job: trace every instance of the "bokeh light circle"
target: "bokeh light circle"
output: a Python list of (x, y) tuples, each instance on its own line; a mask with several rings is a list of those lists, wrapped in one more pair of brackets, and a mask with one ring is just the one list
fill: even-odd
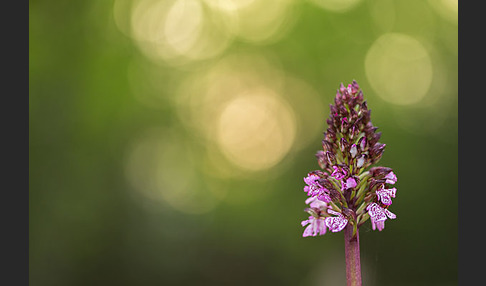
[[(267, 170), (283, 170), (286, 163), (284, 159), (293, 152), (311, 144), (321, 132), (322, 125), (320, 124), (325, 108), (316, 90), (305, 81), (286, 74), (277, 59), (270, 54), (264, 55), (245, 52), (228, 55), (209, 68), (195, 72), (180, 82), (174, 102), (179, 118), (189, 130), (206, 142), (212, 151), (216, 150), (222, 154), (211, 158), (222, 158), (229, 163), (229, 169), (236, 170), (224, 172), (232, 177)], [(295, 140), (298, 135), (301, 139)]]
[(405, 105), (417, 103), (426, 95), (430, 87), (433, 75), (432, 64), (431, 59), (426, 49), (419, 41), (408, 35), (396, 33), (388, 33), (381, 36), (376, 40), (368, 51), (365, 60), (365, 70), (367, 78), (375, 92), (385, 101), (399, 105)]
[[(228, 31), (235, 25), (235, 20), (230, 13), (212, 13), (200, 0), (170, 0), (166, 1), (154, 0), (133, 1), (131, 6), (119, 4), (115, 6), (116, 19), (122, 18), (127, 9), (130, 9), (130, 35), (142, 53), (148, 58), (156, 62), (162, 61), (173, 66), (179, 66), (196, 61), (208, 59), (216, 56), (223, 52), (231, 42), (233, 35)], [(116, 24), (121, 29), (126, 30), (126, 24)], [(116, 23), (123, 23), (119, 19)]]
[(292, 109), (277, 95), (272, 90), (266, 89), (260, 89), (258, 90), (250, 91), (234, 99), (225, 106), (219, 118), (217, 138), (217, 142), (223, 152), (231, 162), (245, 169), (254, 170), (268, 169), (278, 163), (289, 150), (294, 140), (295, 132), (295, 121)]
[(428, 2), (433, 8), (436, 12), (446, 19), (456, 24), (458, 23), (458, 0), (428, 0)]

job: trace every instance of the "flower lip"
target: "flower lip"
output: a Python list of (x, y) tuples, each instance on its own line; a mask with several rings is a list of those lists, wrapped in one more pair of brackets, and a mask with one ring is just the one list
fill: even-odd
[(347, 225), (348, 221), (342, 214), (329, 209), (328, 213), (335, 215), (337, 215), (337, 217), (328, 217), (325, 219), (325, 223), (328, 228), (333, 232), (338, 232), (342, 230)]
[(384, 223), (387, 218), (394, 219), (396, 218), (396, 215), (387, 209), (382, 207), (376, 203), (372, 203), (366, 208), (368, 211), (372, 225), (372, 229), (375, 230), (376, 228), (380, 231), (384, 229)]
[(386, 181), (386, 183), (392, 184), (395, 184), (397, 182), (397, 178), (395, 174), (394, 174), (393, 171), (389, 172), (385, 177)]
[(392, 204), (392, 196), (394, 199), (396, 192), (396, 188), (389, 189), (385, 189), (383, 183), (376, 191), (377, 196), (378, 198), (383, 204), (388, 206)]
[(342, 182), (342, 189), (343, 191), (348, 189), (356, 187), (357, 185), (356, 179), (354, 177), (350, 177), (348, 178), (347, 178), (346, 182)]

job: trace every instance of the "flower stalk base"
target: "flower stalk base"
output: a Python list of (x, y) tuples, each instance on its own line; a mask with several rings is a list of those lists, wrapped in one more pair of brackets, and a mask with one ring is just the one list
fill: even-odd
[[(354, 230), (354, 227), (350, 224), (346, 224), (348, 225), (344, 229), (345, 249), (346, 271), (346, 276), (347, 286), (362, 286), (361, 275), (360, 255), (359, 242), (359, 229)], [(355, 230), (355, 235), (353, 235)]]

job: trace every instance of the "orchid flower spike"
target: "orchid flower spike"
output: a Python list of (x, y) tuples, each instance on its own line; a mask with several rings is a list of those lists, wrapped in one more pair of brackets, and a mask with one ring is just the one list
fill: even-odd
[(377, 142), (381, 137), (381, 132), (377, 132), (377, 128), (372, 124), (368, 107), (358, 83), (354, 81), (346, 86), (341, 84), (334, 99), (334, 105), (330, 104), (330, 116), (326, 121), (328, 125), (322, 141), (322, 150), (317, 151), (316, 156), (320, 169), (309, 172), (304, 179), (305, 185), (304, 190), (308, 197), (306, 203), (310, 205), (305, 211), (311, 215), (306, 220), (302, 221), (302, 226), (306, 226), (303, 237), (323, 235), (329, 230), (334, 233), (343, 230), (348, 224), (352, 225), (356, 232), (360, 226), (370, 219), (373, 230), (382, 231), (385, 226), (384, 222), (388, 219), (395, 219), (396, 215), (388, 210), (396, 196), (397, 189), (393, 186), (397, 181), (397, 176), (391, 168), (374, 166), (381, 158), (387, 145)]

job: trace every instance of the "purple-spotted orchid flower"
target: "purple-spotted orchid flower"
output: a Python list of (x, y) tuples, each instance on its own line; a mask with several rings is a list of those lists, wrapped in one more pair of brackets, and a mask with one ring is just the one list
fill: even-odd
[(388, 209), (396, 195), (397, 189), (390, 186), (396, 184), (398, 178), (390, 167), (373, 167), (381, 158), (386, 145), (378, 142), (381, 137), (381, 132), (377, 132), (377, 128), (372, 124), (369, 110), (362, 91), (355, 80), (346, 87), (342, 83), (337, 91), (334, 101), (330, 106), (330, 116), (326, 121), (328, 125), (322, 141), (322, 150), (317, 151), (316, 156), (320, 170), (310, 172), (304, 179), (305, 185), (303, 190), (307, 193), (309, 206), (306, 210), (310, 215), (308, 219), (302, 222), (302, 226), (307, 226), (302, 236), (313, 236), (326, 234), (326, 228), (333, 232), (338, 232), (342, 230), (348, 225), (352, 226), (355, 234), (360, 226), (370, 219), (373, 229), (384, 230), (384, 221), (388, 218), (393, 219), (397, 217)]
[(304, 188), (304, 191), (309, 195), (307, 196), (315, 197), (320, 200), (326, 202), (330, 202), (331, 200), (330, 195), (329, 197), (329, 192), (325, 187), (321, 186), (319, 182), (318, 181), (321, 177), (315, 174), (311, 173), (309, 173), (307, 177), (304, 178), (304, 182), (307, 184)]
[(330, 232), (338, 232), (342, 230), (347, 224), (348, 220), (340, 213), (333, 210), (329, 206), (326, 202), (320, 200), (316, 197), (309, 197), (306, 201), (310, 208), (306, 209), (310, 215), (307, 220), (301, 222), (302, 226), (307, 226), (303, 234), (304, 237), (311, 236), (324, 235), (329, 227)]
[(304, 237), (311, 236), (324, 235), (326, 232), (325, 217), (319, 215), (322, 213), (325, 213), (329, 205), (325, 202), (317, 199), (317, 197), (310, 197), (306, 200), (306, 204), (309, 204), (307, 211), (310, 215), (307, 220), (301, 222), (302, 226), (308, 225), (304, 231), (303, 235)]
[(373, 203), (367, 207), (368, 212), (372, 225), (372, 229), (375, 230), (376, 228), (380, 231), (382, 231), (385, 227), (384, 223), (387, 218), (394, 219), (396, 218), (396, 215), (385, 208), (383, 208), (376, 203)]
[(330, 214), (337, 215), (337, 217), (328, 217), (325, 219), (325, 223), (328, 228), (333, 232), (338, 232), (344, 229), (345, 226), (347, 225), (348, 221), (341, 213), (329, 209), (327, 212)]
[(385, 190), (384, 185), (381, 185), (375, 192), (377, 196), (379, 201), (381, 201), (381, 203), (388, 206), (392, 204), (392, 199), (390, 198), (395, 198), (396, 192), (396, 188), (386, 189)]

